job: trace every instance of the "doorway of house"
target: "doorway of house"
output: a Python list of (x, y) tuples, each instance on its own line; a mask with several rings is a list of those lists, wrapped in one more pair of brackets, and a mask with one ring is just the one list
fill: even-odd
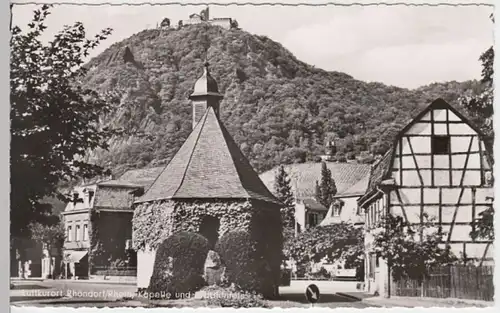
[(205, 216), (202, 221), (200, 225), (199, 233), (205, 237), (209, 242), (210, 249), (213, 250), (218, 239), (218, 235), (220, 224), (220, 222), (218, 218), (211, 216)]

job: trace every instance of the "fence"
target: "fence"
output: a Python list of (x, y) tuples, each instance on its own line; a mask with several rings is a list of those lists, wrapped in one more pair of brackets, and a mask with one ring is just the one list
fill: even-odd
[(420, 283), (416, 280), (402, 279), (394, 283), (394, 288), (392, 288), (392, 294), (396, 296), (422, 297), (443, 298), (451, 298), (492, 301), (494, 296), (493, 270), (493, 266), (448, 266), (435, 269), (430, 273), (429, 277), (425, 279)]
[(118, 267), (95, 266), (94, 266), (91, 270), (91, 275), (102, 276), (136, 276), (137, 274), (137, 268), (128, 266)]

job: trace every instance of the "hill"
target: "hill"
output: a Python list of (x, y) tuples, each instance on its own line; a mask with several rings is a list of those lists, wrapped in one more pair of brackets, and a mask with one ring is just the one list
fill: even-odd
[[(387, 149), (394, 134), (423, 107), (439, 96), (455, 105), (458, 97), (477, 83), (473, 81), (435, 84), (412, 90), (357, 80), (344, 73), (326, 71), (302, 62), (280, 44), (262, 36), (253, 35), (241, 30), (227, 30), (216, 26), (192, 25), (181, 29), (160, 30), (156, 29), (145, 30), (113, 45), (88, 63), (90, 70), (84, 84), (101, 92), (119, 92), (121, 99), (120, 108), (114, 113), (104, 118), (103, 122), (128, 131), (133, 134), (114, 139), (109, 151), (98, 151), (93, 156), (102, 164), (120, 173), (130, 168), (162, 165), (170, 160), (191, 131), (191, 106), (188, 98), (196, 79), (201, 75), (207, 47), (212, 76), (218, 81), (220, 91), (225, 97), (221, 104), (221, 117), (227, 128), (255, 168), (261, 172), (281, 163), (292, 163), (316, 160), (324, 151), (325, 138), (337, 137), (338, 157), (359, 155), (364, 150), (378, 155)], [(138, 136), (133, 133), (145, 133), (150, 136)]]

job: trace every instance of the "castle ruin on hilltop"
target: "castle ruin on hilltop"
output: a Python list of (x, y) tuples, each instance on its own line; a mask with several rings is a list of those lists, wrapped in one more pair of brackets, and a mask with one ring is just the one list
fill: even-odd
[(187, 20), (183, 20), (182, 23), (183, 26), (197, 24), (207, 23), (213, 25), (220, 26), (226, 29), (238, 28), (236, 20), (228, 17), (216, 18), (210, 18), (209, 11), (209, 7), (208, 6), (198, 14), (196, 13), (191, 14)]

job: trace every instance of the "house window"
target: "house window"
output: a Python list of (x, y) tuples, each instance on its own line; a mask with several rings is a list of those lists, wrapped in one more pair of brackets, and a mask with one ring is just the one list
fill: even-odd
[(76, 225), (75, 236), (75, 241), (80, 241), (81, 239), (80, 225)]
[(87, 241), (88, 239), (88, 226), (89, 225), (85, 224), (83, 226), (83, 241)]
[(371, 253), (369, 256), (369, 273), (368, 273), (370, 278), (375, 278), (376, 259), (376, 257), (374, 253)]
[(70, 226), (68, 226), (67, 231), (67, 241), (70, 242), (73, 240), (72, 231), (72, 227)]
[(89, 205), (90, 207), (93, 198), (94, 196), (94, 191), (89, 191), (88, 199)]
[(432, 136), (431, 139), (431, 150), (432, 154), (438, 155), (442, 155), (449, 154), (450, 152), (450, 137), (448, 136)]
[(333, 208), (333, 216), (337, 216), (336, 217), (340, 216), (340, 213), (341, 209), (340, 205), (334, 205)]
[(76, 205), (77, 201), (78, 203), (79, 194), (77, 193), (73, 193), (73, 205)]

